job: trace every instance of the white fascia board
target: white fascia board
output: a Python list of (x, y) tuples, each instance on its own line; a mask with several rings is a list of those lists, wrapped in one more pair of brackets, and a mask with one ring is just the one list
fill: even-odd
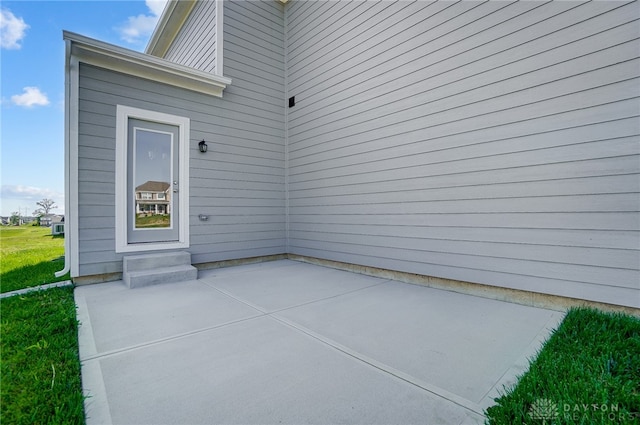
[(223, 75), (224, 40), (224, 26), (223, 22), (224, 12), (224, 5), (223, 0), (216, 0), (216, 24), (215, 28), (216, 34), (216, 47), (217, 51), (216, 54), (215, 73), (218, 75)]
[(69, 32), (64, 31), (63, 38), (71, 42), (71, 55), (80, 62), (142, 78), (219, 97), (221, 97), (226, 86), (231, 84), (231, 79), (173, 63), (157, 57), (134, 51)]
[(145, 53), (159, 57), (164, 57), (184, 23), (196, 4), (196, 0), (170, 0), (165, 7), (156, 27), (148, 43)]

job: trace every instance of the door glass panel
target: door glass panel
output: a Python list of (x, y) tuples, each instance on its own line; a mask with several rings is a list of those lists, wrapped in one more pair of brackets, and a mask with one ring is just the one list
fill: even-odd
[(179, 239), (179, 183), (177, 179), (179, 172), (179, 139), (177, 126), (129, 118), (128, 168), (127, 173), (128, 206), (127, 243), (147, 243), (175, 241)]
[(135, 220), (134, 229), (171, 228), (172, 224), (171, 216), (172, 208), (171, 196), (173, 139), (171, 134), (139, 128), (134, 129), (134, 190)]

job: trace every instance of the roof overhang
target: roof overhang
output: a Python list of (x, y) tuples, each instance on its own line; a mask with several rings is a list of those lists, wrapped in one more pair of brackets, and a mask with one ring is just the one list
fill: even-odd
[(103, 42), (73, 33), (64, 31), (63, 38), (70, 43), (70, 54), (81, 62), (134, 76), (139, 77), (198, 92), (221, 97), (226, 86), (231, 84), (231, 79), (201, 71), (171, 62), (151, 55), (138, 52)]
[(197, 2), (194, 0), (170, 0), (167, 4), (158, 22), (146, 48), (144, 53), (163, 58)]
[[(164, 57), (196, 4), (197, 0), (170, 0), (165, 7), (145, 50), (145, 53), (159, 57)], [(281, 4), (285, 4), (290, 0), (278, 0)]]

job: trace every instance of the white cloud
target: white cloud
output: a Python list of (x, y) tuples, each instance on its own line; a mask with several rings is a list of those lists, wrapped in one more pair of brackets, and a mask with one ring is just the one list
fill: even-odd
[(2, 9), (0, 12), (0, 44), (1, 48), (10, 49), (20, 49), (21, 45), (20, 43), (25, 36), (25, 32), (29, 27), (22, 18), (16, 17), (12, 12), (7, 9)]
[(146, 0), (145, 2), (147, 6), (154, 15), (160, 17), (166, 5), (167, 1), (168, 0)]
[(23, 87), (23, 94), (17, 95), (13, 95), (11, 99), (13, 103), (19, 106), (29, 107), (38, 106), (45, 106), (50, 103), (46, 95), (47, 94), (42, 93), (38, 87)]
[(64, 194), (53, 189), (19, 185), (2, 185), (0, 189), (0, 205), (2, 208), (2, 215), (6, 216), (11, 214), (11, 212), (16, 211), (20, 208), (23, 212), (26, 210), (26, 215), (31, 215), (32, 212), (39, 208), (35, 203), (45, 198), (52, 199), (56, 204), (58, 208), (54, 208), (53, 212), (58, 213), (64, 213)]
[(143, 41), (152, 34), (168, 0), (146, 0), (145, 3), (149, 11), (149, 13), (136, 16), (130, 16), (127, 21), (123, 26), (115, 28), (120, 35), (121, 39), (129, 43), (139, 43)]
[(53, 199), (58, 205), (60, 198), (64, 198), (63, 194), (54, 190), (46, 188), (40, 188), (31, 186), (17, 185), (1, 185), (1, 194), (3, 198), (18, 198), (28, 200), (33, 199), (38, 201), (44, 198)]

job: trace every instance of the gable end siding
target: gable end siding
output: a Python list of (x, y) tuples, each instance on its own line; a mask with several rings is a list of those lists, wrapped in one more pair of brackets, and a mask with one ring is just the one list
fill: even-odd
[(297, 102), (288, 112), (289, 243), (290, 253), (420, 274), (636, 307), (640, 307), (640, 198), (639, 7), (637, 2), (551, 3), (523, 2), (291, 2), (287, 7), (287, 91)]
[(191, 13), (164, 56), (167, 60), (203, 71), (214, 73), (216, 65), (216, 56), (217, 52), (216, 39), (216, 1), (198, 1), (195, 5)]

